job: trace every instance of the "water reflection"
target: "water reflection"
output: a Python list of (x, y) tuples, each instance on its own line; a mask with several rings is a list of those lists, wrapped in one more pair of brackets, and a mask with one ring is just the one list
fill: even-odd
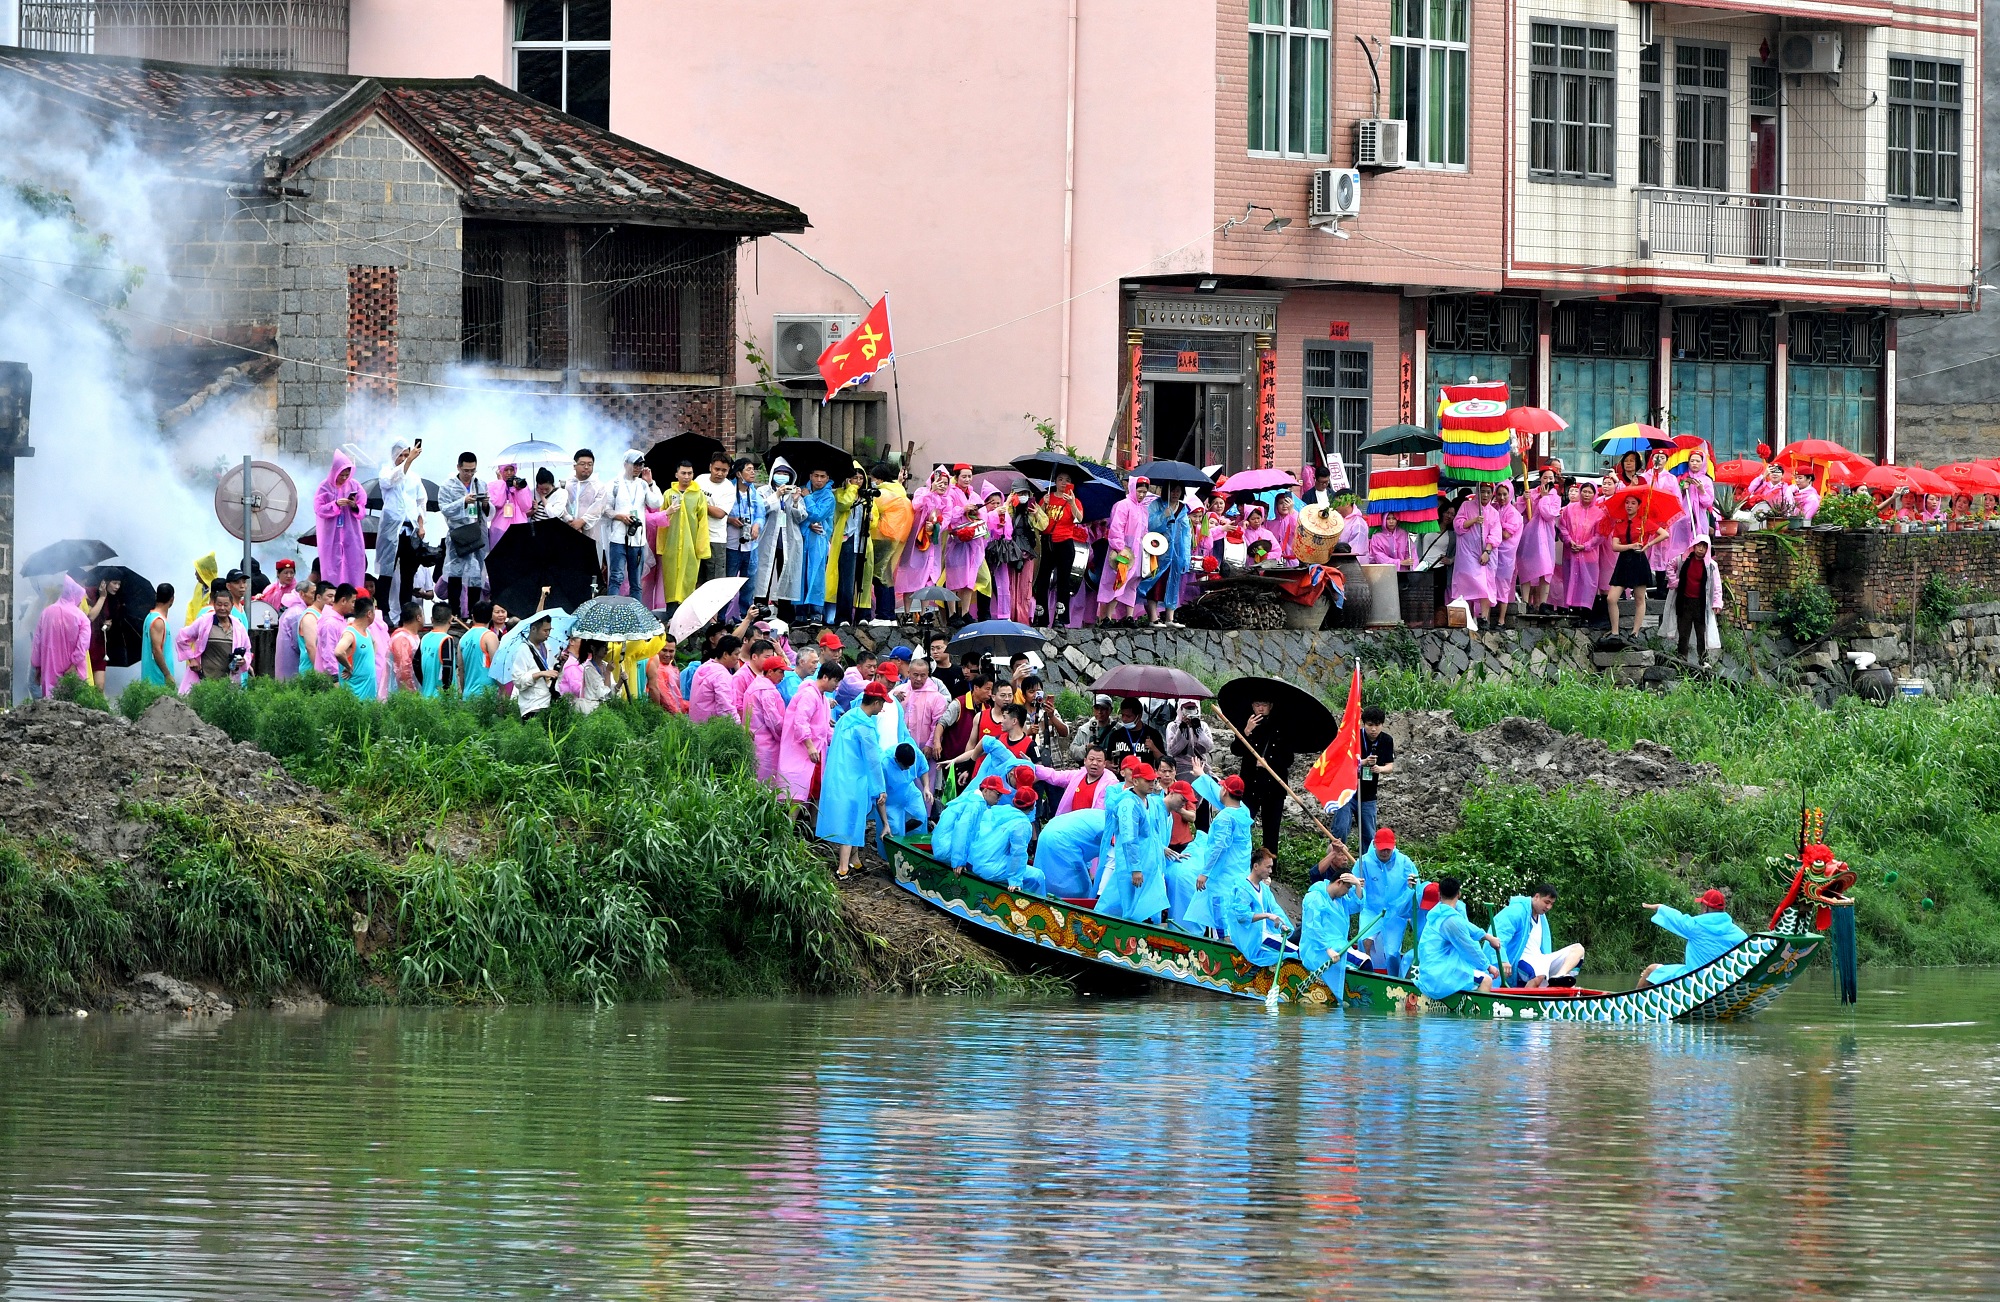
[(1838, 1008), (1823, 973), (1801, 985), (1770, 1019), (1747, 1027), (1610, 1028), (1290, 1013), (1191, 1000), (1085, 1004), (857, 1001), (433, 1013), (354, 1011), (312, 1020), (244, 1016), (222, 1024), (105, 1019), (41, 1022), (0, 1032), (0, 1297), (459, 1297), (921, 1297), (1497, 1296), (1564, 1291), (1658, 1299), (1758, 1294), (2000, 1295), (1997, 973), (1898, 973), (1853, 1016)]

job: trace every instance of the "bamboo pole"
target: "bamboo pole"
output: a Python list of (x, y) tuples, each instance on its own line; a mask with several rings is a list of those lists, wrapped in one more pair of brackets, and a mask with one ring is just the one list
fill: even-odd
[(1328, 827), (1320, 820), (1316, 807), (1302, 798), (1293, 790), (1285, 777), (1276, 773), (1247, 737), (1219, 707), (1215, 707), (1215, 713), (1223, 720), (1265, 771), (1278, 781), (1285, 791), (1307, 814), (1309, 818), (1330, 841), (1336, 839)]

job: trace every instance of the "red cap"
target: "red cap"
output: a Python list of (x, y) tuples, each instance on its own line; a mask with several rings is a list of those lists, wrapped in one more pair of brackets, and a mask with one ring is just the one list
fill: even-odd
[(829, 630), (821, 633), (817, 640), (818, 645), (822, 648), (836, 652), (840, 652), (844, 649), (839, 634)]
[(280, 559), (276, 564), (275, 568), (280, 570), (289, 569), (296, 570), (296, 562), (290, 559)]
[(1177, 780), (1169, 788), (1170, 793), (1181, 795), (1187, 802), (1193, 802), (1196, 798), (1196, 794), (1191, 784), (1183, 780)]
[(1224, 779), (1221, 785), (1225, 793), (1232, 796), (1241, 797), (1246, 789), (1245, 780), (1239, 775), (1230, 775)]
[(760, 672), (768, 672), (774, 670), (783, 670), (788, 667), (787, 662), (780, 655), (773, 653), (765, 656), (759, 663), (758, 668)]
[(1024, 764), (1013, 767), (1006, 776), (1014, 787), (1024, 787), (1032, 785), (1036, 779), (1035, 769), (1029, 765)]
[(1376, 850), (1393, 850), (1396, 844), (1395, 834), (1392, 829), (1385, 827), (1379, 829), (1375, 837), (1374, 843)]
[(1727, 898), (1721, 890), (1716, 888), (1709, 888), (1699, 898), (1699, 902), (1708, 909), (1715, 910), (1724, 910), (1727, 906)]
[(1005, 793), (1007, 789), (1006, 784), (997, 776), (990, 775), (980, 781), (979, 790), (983, 792), (990, 791), (998, 793)]
[(1137, 768), (1143, 761), (1135, 754), (1129, 754), (1121, 760), (1119, 767), (1122, 773), (1128, 773)]
[(889, 696), (889, 690), (887, 686), (879, 681), (871, 681), (864, 688), (862, 694), (863, 699), (887, 700)]
[(1441, 898), (1441, 892), (1437, 883), (1433, 882), (1425, 885), (1421, 896), (1420, 907), (1425, 910), (1433, 909), (1439, 902)]
[(1146, 781), (1154, 781), (1157, 774), (1153, 766), (1148, 763), (1141, 761), (1132, 767), (1131, 772), (1133, 777)]
[(900, 663), (893, 660), (880, 662), (879, 671), (880, 677), (886, 680), (894, 681), (900, 677)]
[(971, 471), (972, 467), (969, 463), (953, 463), (951, 469), (954, 474)]
[(1037, 803), (1038, 795), (1032, 788), (1023, 786), (1015, 790), (1012, 800), (1015, 807), (1024, 810), (1032, 808)]

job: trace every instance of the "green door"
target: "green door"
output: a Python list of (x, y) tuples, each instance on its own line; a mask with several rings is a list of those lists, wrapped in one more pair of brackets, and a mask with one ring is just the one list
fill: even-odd
[(1697, 435), (1709, 441), (1719, 461), (1754, 456), (1758, 443), (1767, 441), (1769, 425), (1769, 366), (1762, 363), (1676, 360), (1671, 368), (1671, 433)]
[(1788, 370), (1787, 440), (1791, 442), (1807, 438), (1825, 438), (1872, 458), (1878, 452), (1881, 369), (1874, 367), (1792, 365)]
[(1602, 460), (1591, 447), (1594, 437), (1622, 424), (1648, 421), (1653, 409), (1651, 381), (1652, 363), (1644, 360), (1558, 356), (1551, 359), (1549, 408), (1569, 422), (1569, 429), (1550, 435), (1550, 452), (1561, 458), (1568, 474), (1595, 469)]

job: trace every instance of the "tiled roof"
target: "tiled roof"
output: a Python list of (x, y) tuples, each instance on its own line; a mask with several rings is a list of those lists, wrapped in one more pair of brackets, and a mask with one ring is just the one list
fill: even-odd
[(375, 111), (460, 185), (464, 210), (482, 215), (640, 222), (751, 233), (805, 229), (806, 217), (797, 208), (577, 119), (487, 80), (375, 79), (307, 73), (271, 73), (129, 59), (55, 54), (0, 47), (0, 83), (23, 82), (39, 96), (131, 133), (151, 156), (178, 173), (271, 182), (300, 168), (352, 121)]

